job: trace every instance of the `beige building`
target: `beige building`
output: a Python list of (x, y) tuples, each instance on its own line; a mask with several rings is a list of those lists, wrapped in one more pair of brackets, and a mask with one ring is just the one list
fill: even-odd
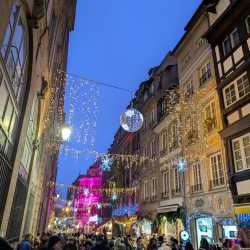
[(197, 10), (185, 28), (185, 34), (176, 47), (173, 52), (177, 59), (179, 75), (179, 85), (181, 100), (181, 110), (182, 116), (181, 128), (183, 153), (183, 157), (187, 163), (187, 167), (185, 173), (185, 201), (184, 206), (187, 210), (188, 214), (187, 225), (190, 229), (193, 243), (197, 247), (204, 232), (202, 232), (202, 226), (207, 228), (206, 238), (210, 241), (216, 241), (228, 234), (228, 227), (234, 224), (233, 220), (232, 199), (228, 184), (228, 180), (224, 145), (219, 133), (222, 129), (222, 121), (218, 95), (216, 89), (216, 80), (211, 49), (206, 40), (202, 39), (203, 34), (208, 30), (210, 23), (206, 14), (206, 8), (210, 8), (204, 1)]
[[(46, 183), (50, 180), (55, 180), (56, 168), (56, 162), (58, 151), (58, 139), (59, 130), (64, 120), (63, 103), (64, 81), (58, 78), (58, 70), (66, 70), (68, 42), (68, 34), (72, 30), (74, 22), (75, 0), (55, 1), (33, 1), (7, 0), (0, 3), (0, 46), (1, 50), (0, 59), (0, 117), (1, 121), (0, 126), (1, 161), (0, 166), (0, 197), (1, 201), (0, 210), (0, 233), (8, 239), (17, 239), (27, 233), (36, 233), (40, 230), (46, 230), (49, 208), (53, 205), (49, 202), (52, 192)], [(44, 218), (42, 226), (38, 218)]]

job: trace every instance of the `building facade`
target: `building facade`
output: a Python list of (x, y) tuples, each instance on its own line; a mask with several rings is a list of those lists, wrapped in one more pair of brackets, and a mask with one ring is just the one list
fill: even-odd
[[(179, 84), (182, 107), (182, 138), (183, 156), (187, 163), (186, 171), (184, 173), (186, 186), (185, 189), (185, 206), (188, 215), (186, 223), (190, 231), (193, 244), (198, 248), (201, 237), (205, 236), (211, 243), (218, 240), (228, 234), (228, 228), (234, 227), (234, 231), (236, 232), (232, 206), (232, 200), (228, 182), (224, 144), (219, 133), (222, 129), (222, 117), (216, 87), (216, 80), (211, 48), (207, 41), (201, 37), (209, 29), (210, 23), (206, 13), (213, 6), (204, 0), (185, 27), (185, 34), (175, 48), (174, 53), (177, 59), (179, 75)], [(201, 231), (202, 227), (200, 225), (207, 227), (207, 233)]]
[[(41, 186), (40, 184), (49, 180), (45, 178), (55, 178), (56, 172), (56, 161), (59, 148), (54, 146), (54, 150), (48, 149), (49, 142), (47, 138), (56, 138), (55, 134), (64, 121), (63, 100), (64, 84), (62, 80), (57, 81), (57, 70), (65, 70), (66, 66), (68, 42), (68, 32), (72, 30), (74, 21), (75, 1), (65, 1), (65, 6), (61, 1), (61, 6), (55, 1), (28, 1), (10, 0), (1, 2), (0, 41), (1, 52), (0, 59), (0, 69), (1, 123), (0, 127), (1, 133), (1, 158), (0, 197), (1, 201), (0, 216), (0, 230), (2, 235), (9, 239), (17, 239), (27, 233), (36, 233), (38, 228), (37, 213), (42, 202), (50, 203), (47, 199), (39, 200), (47, 185)], [(51, 17), (56, 5), (57, 9), (57, 16), (68, 13), (65, 17), (64, 26), (62, 22), (55, 27)], [(65, 39), (58, 38), (54, 40), (55, 31), (65, 34)], [(58, 145), (57, 141), (53, 141), (53, 145)], [(53, 52), (49, 49), (53, 47), (56, 48)], [(60, 13), (59, 9), (65, 11)]]
[(219, 1), (214, 7), (217, 11), (220, 7), (221, 11), (216, 13), (210, 12), (208, 13), (211, 24), (210, 28), (203, 37), (207, 38), (212, 47), (217, 83), (217, 87), (222, 114), (223, 128), (220, 134), (225, 144), (227, 160), (226, 159), (230, 188), (232, 193), (235, 211), (239, 221), (244, 221), (249, 220), (250, 208), (250, 165), (249, 161), (250, 117), (250, 86), (249, 82), (250, 76), (249, 68), (250, 46), (250, 5), (249, 1)]

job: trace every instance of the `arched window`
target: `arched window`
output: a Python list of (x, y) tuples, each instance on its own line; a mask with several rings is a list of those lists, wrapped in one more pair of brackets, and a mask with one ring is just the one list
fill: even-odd
[(0, 57), (3, 57), (0, 61), (0, 96), (1, 94), (0, 103), (0, 145), (9, 156), (11, 155), (13, 146), (15, 139), (16, 129), (19, 123), (20, 113), (22, 109), (23, 99), (26, 87), (26, 73), (28, 46), (28, 30), (24, 10), (19, 0), (12, 5), (9, 21), (6, 27), (2, 43), (0, 45)]

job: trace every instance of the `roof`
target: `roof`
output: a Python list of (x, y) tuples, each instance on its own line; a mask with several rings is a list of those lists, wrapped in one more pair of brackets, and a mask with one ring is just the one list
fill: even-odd
[(179, 41), (173, 50), (172, 54), (173, 53), (174, 54), (180, 46), (186, 37), (195, 25), (201, 16), (208, 11), (214, 12), (213, 11), (215, 10), (213, 9), (218, 2), (220, 0), (203, 0), (202, 2), (197, 9), (187, 24), (184, 29), (185, 33), (184, 34)]
[(227, 16), (230, 16), (231, 11), (235, 9), (236, 5), (239, 4), (243, 7), (245, 6), (241, 4), (247, 3), (248, 4), (250, 3), (247, 1), (234, 1), (234, 2), (230, 4), (220, 17), (216, 20), (214, 24), (211, 26), (210, 27), (203, 36), (205, 38), (209, 40), (210, 40), (210, 38), (212, 34), (215, 30), (216, 29), (218, 29), (218, 27), (223, 21), (224, 20), (225, 20)]

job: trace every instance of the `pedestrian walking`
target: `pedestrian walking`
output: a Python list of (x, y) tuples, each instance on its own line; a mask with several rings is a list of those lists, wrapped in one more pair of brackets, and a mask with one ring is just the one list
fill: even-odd
[(140, 236), (137, 240), (137, 250), (145, 250), (145, 246), (144, 245), (141, 237)]
[(14, 250), (13, 249), (10, 245), (4, 238), (0, 237), (0, 249), (10, 250)]
[(63, 250), (63, 244), (62, 240), (59, 236), (53, 235), (55, 236), (51, 236), (48, 241), (48, 248), (46, 249), (51, 250)]
[(210, 248), (208, 241), (204, 238), (202, 238), (200, 242), (200, 246), (199, 250), (209, 250)]
[(30, 240), (30, 235), (25, 235), (24, 239), (18, 244), (17, 249), (18, 250), (32, 250), (32, 246)]

